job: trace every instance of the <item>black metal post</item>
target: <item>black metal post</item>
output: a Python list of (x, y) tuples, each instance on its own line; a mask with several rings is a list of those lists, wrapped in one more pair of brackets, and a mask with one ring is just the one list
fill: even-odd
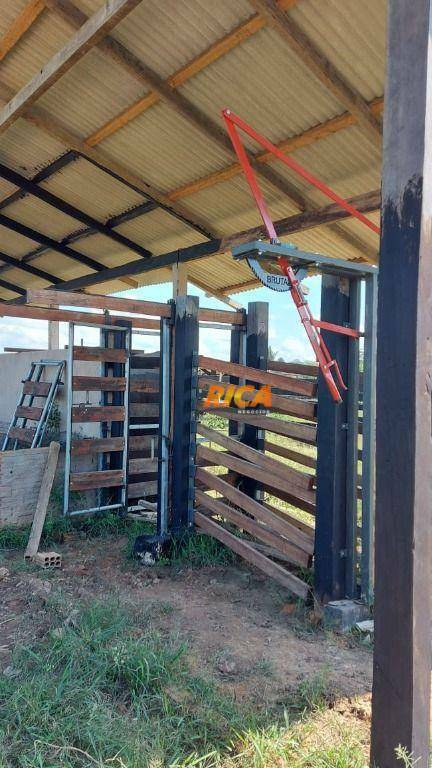
[[(245, 364), (246, 350), (245, 344), (246, 340), (246, 334), (244, 326), (237, 326), (237, 325), (231, 329), (230, 338), (230, 362), (241, 364)], [(228, 426), (229, 436), (236, 436), (240, 434), (240, 429), (241, 425), (237, 422), (230, 420)], [(230, 384), (239, 384), (239, 378), (235, 376), (230, 376)], [(245, 315), (245, 323), (246, 321), (246, 313), (244, 309), (242, 310)]]
[[(269, 306), (267, 302), (253, 302), (248, 304), (247, 318), (246, 355), (246, 366), (259, 369), (267, 371), (268, 363), (268, 308)], [(242, 440), (245, 444), (258, 450), (264, 451), (264, 434), (263, 430), (257, 428), (246, 424), (243, 435)], [(260, 491), (260, 484), (253, 480), (245, 478), (242, 481), (242, 490), (250, 496), (255, 497)]]
[(382, 196), (382, 224), (378, 302), (375, 575), (375, 633), (372, 713), (371, 765), (383, 768), (397, 768), (401, 763), (395, 752), (399, 745), (411, 756), (410, 763), (418, 768), (428, 768), (430, 752), (431, 591), (432, 571), (432, 455), (431, 420), (432, 368), (432, 230), (431, 226), (432, 144), (432, 0), (392, 0), (388, 4), (388, 51), (384, 130), (384, 154)]
[[(340, 405), (335, 404), (321, 375), (318, 384), (317, 464), (317, 484), (314, 586), (315, 594), (320, 601), (324, 602), (345, 597), (346, 554), (347, 456), (347, 397)], [(349, 280), (325, 274), (322, 279), (321, 318), (339, 325), (350, 323)], [(348, 337), (323, 331), (323, 339), (328, 346), (332, 355), (338, 362), (344, 381), (348, 380), (348, 368), (349, 346)]]
[(171, 530), (174, 535), (180, 535), (193, 526), (194, 477), (195, 461), (198, 347), (199, 341), (198, 309), (199, 303), (198, 296), (180, 296), (175, 299), (174, 344), (174, 373), (172, 444), (172, 485)]

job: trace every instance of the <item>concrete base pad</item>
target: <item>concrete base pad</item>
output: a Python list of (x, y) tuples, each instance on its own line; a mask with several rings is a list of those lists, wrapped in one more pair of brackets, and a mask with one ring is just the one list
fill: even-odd
[(329, 602), (324, 609), (324, 622), (325, 626), (332, 629), (337, 632), (345, 633), (350, 631), (358, 621), (370, 618), (369, 607), (359, 601), (345, 599)]

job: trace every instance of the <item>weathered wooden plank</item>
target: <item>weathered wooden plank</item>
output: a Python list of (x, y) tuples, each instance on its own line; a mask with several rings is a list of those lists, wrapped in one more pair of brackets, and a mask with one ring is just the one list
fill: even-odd
[(270, 494), (288, 503), (293, 506), (303, 510), (312, 515), (315, 515), (316, 509), (316, 495), (315, 491), (308, 492), (308, 496), (306, 499), (305, 496), (306, 492), (298, 493), (290, 493), (280, 489), (274, 482), (273, 479), (268, 478), (272, 484), (267, 483), (263, 485), (264, 490)]
[(33, 395), (39, 397), (46, 397), (49, 393), (51, 385), (50, 382), (32, 381), (25, 381), (23, 384), (23, 394)]
[(241, 312), (213, 309), (200, 308), (198, 311), (198, 317), (199, 321), (214, 322), (238, 325), (244, 325), (245, 314)]
[(104, 471), (99, 471), (75, 473), (70, 474), (70, 491), (87, 490), (100, 488), (117, 487), (122, 486), (124, 482), (124, 475), (122, 470), (108, 470)]
[(209, 440), (218, 444), (225, 448), (230, 452), (255, 464), (264, 470), (290, 481), (294, 485), (299, 488), (310, 490), (312, 482), (312, 477), (298, 470), (292, 468), (267, 456), (261, 452), (244, 444), (217, 431), (200, 424), (198, 426), (198, 433)]
[[(91, 325), (99, 326), (106, 323), (106, 319), (102, 313), (81, 312), (64, 309), (60, 310), (46, 307), (42, 307), (23, 305), (2, 304), (0, 307), (0, 316), (4, 316), (60, 322), (73, 322)], [(126, 317), (118, 315), (110, 315), (110, 320), (118, 322), (126, 321), (131, 324), (133, 328), (151, 330), (159, 330), (160, 321), (152, 319), (133, 316)]]
[(72, 387), (74, 391), (97, 391), (124, 392), (126, 388), (126, 379), (123, 377), (81, 376), (74, 376), (72, 380)]
[(291, 524), (288, 517), (286, 520), (280, 516), (273, 513), (268, 506), (258, 502), (229, 483), (222, 477), (198, 467), (196, 470), (196, 480), (202, 483), (208, 488), (219, 492), (227, 499), (260, 522), (268, 526), (275, 532), (289, 540), (292, 544), (310, 554), (312, 554), (314, 549), (314, 542), (313, 535), (303, 532), (297, 527)]
[[(256, 465), (233, 456), (224, 451), (215, 451), (200, 444), (197, 449), (197, 458), (206, 460), (213, 461), (218, 465), (227, 467), (249, 478), (254, 479), (265, 484), (269, 482), (269, 474), (267, 470), (262, 470)], [(315, 495), (314, 491), (303, 490), (293, 485), (290, 481), (284, 480), (280, 477), (272, 476), (271, 479), (273, 492), (284, 493), (291, 498), (314, 507)]]
[(128, 482), (128, 498), (130, 499), (145, 498), (149, 496), (153, 496), (157, 495), (158, 489), (158, 485), (157, 481), (145, 481), (147, 482), (132, 483)]
[(115, 437), (111, 438), (87, 438), (73, 439), (71, 442), (71, 451), (72, 455), (91, 455), (99, 453), (121, 451), (124, 449), (125, 442), (123, 437)]
[(293, 374), (317, 378), (319, 369), (316, 363), (309, 364), (303, 363), (293, 363), (273, 360), (268, 362), (268, 370), (273, 372)]
[(29, 82), (16, 94), (0, 113), (0, 131), (3, 131), (17, 120), (38, 99), (95, 45), (99, 43), (115, 25), (139, 4), (140, 0), (112, 0), (102, 6), (73, 36)]
[(139, 458), (135, 459), (130, 459), (128, 465), (129, 475), (144, 474), (150, 473), (157, 472), (158, 466), (158, 460), (150, 458)]
[(133, 376), (130, 379), (130, 392), (137, 393), (159, 393), (159, 389), (160, 387), (158, 379), (154, 379), (150, 380)]
[(262, 525), (254, 519), (231, 507), (219, 500), (214, 499), (198, 489), (195, 490), (195, 501), (203, 505), (214, 514), (223, 518), (232, 523), (256, 538), (260, 540), (284, 554), (293, 563), (307, 568), (309, 561), (309, 556), (303, 551), (294, 546), (288, 541), (267, 527)]
[(37, 553), (43, 528), (45, 521), (50, 496), (55, 475), (60, 449), (60, 444), (57, 442), (51, 442), (44, 471), (42, 478), (37, 502), (31, 530), (25, 553), (25, 558), (31, 558)]
[(29, 419), (33, 421), (39, 421), (42, 415), (43, 409), (39, 407), (33, 406), (18, 406), (16, 409), (16, 416), (22, 418)]
[(33, 519), (36, 506), (49, 451), (48, 447), (34, 449), (24, 448), (18, 451), (8, 451), (0, 452), (0, 526), (11, 524), (16, 525), (22, 525), (30, 523)]
[(158, 434), (146, 435), (139, 435), (130, 434), (128, 443), (130, 451), (139, 451), (147, 449), (151, 449), (152, 445), (154, 446), (155, 450), (157, 450), (158, 444)]
[[(316, 404), (303, 399), (298, 399), (290, 396), (286, 397), (271, 392), (271, 410), (280, 412), (310, 420), (316, 419)], [(198, 380), (198, 386), (202, 389), (206, 389), (212, 385), (216, 385), (223, 384), (227, 387), (229, 382), (226, 379), (222, 382), (215, 378), (208, 376), (200, 376)], [(245, 391), (242, 395), (242, 401), (245, 403), (252, 401), (257, 394), (257, 390), (252, 391)], [(200, 407), (205, 407), (200, 402)]]
[[(71, 306), (95, 309), (109, 310), (161, 317), (170, 317), (172, 312), (170, 305), (162, 303), (148, 301), (130, 298), (123, 298), (76, 292), (47, 289), (33, 289), (27, 291), (27, 304), (41, 305), (45, 304), (61, 306)], [(133, 318), (123, 318), (130, 320)]]
[(35, 428), (30, 428), (14, 427), (9, 430), (9, 438), (12, 440), (16, 440), (30, 445), (32, 443), (35, 433)]
[(159, 403), (135, 403), (131, 402), (129, 406), (129, 413), (130, 417), (144, 418), (145, 417), (153, 417), (157, 418), (159, 415)]
[(74, 360), (81, 361), (108, 362), (112, 362), (125, 363), (127, 359), (127, 351), (124, 349), (104, 348), (100, 347), (80, 346), (74, 346), (73, 355), (74, 353)]
[(285, 509), (281, 509), (271, 504), (267, 501), (263, 501), (262, 504), (276, 516), (281, 518), (284, 521), (289, 523), (290, 525), (306, 534), (309, 539), (314, 543), (315, 535), (315, 528), (307, 523), (297, 518)]
[(286, 421), (268, 416), (257, 416), (249, 414), (244, 414), (233, 409), (220, 408), (215, 411), (221, 417), (236, 421), (253, 425), (270, 432), (312, 445), (316, 443), (316, 425), (308, 425), (290, 421)]
[(275, 454), (316, 470), (316, 458), (306, 454), (266, 440), (265, 443), (265, 450), (271, 453)]
[(303, 581), (272, 561), (264, 555), (256, 550), (246, 541), (238, 538), (216, 523), (198, 511), (195, 511), (195, 522), (198, 528), (209, 535), (213, 536), (239, 555), (275, 580), (301, 598), (304, 599), (308, 596), (309, 588)]
[(21, 38), (22, 38), (45, 8), (45, 3), (41, 0), (29, 0), (5, 32), (0, 40), (0, 62), (13, 50)]
[(125, 417), (125, 410), (124, 406), (94, 406), (83, 404), (72, 407), (72, 422), (101, 422), (124, 421)]
[(201, 368), (212, 370), (246, 379), (253, 382), (271, 386), (283, 391), (313, 397), (315, 393), (316, 387), (314, 382), (263, 371), (231, 362), (223, 361), (218, 359), (200, 355), (198, 364)]

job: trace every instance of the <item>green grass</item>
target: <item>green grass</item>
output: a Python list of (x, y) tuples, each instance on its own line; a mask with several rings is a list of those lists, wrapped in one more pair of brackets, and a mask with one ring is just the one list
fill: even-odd
[(323, 678), (312, 680), (286, 702), (268, 711), (263, 704), (239, 704), (220, 689), (213, 678), (195, 675), (190, 669), (187, 646), (177, 638), (157, 633), (152, 625), (151, 612), (130, 612), (113, 603), (95, 603), (82, 607), (72, 626), (65, 624), (60, 608), (51, 605), (53, 628), (46, 639), (30, 648), (17, 649), (12, 663), (16, 676), (0, 676), (0, 765), (4, 768), (148, 768), (199, 766), (203, 768), (316, 768), (364, 768), (366, 764), (360, 739), (353, 733), (344, 733), (324, 744), (316, 744), (314, 719), (324, 712), (326, 698)]

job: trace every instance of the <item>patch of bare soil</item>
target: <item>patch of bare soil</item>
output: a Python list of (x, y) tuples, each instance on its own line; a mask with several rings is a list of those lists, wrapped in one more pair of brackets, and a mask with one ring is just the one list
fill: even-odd
[(342, 718), (351, 717), (368, 721), (372, 673), (372, 653), (351, 639), (326, 632), (316, 625), (316, 617), (293, 604), (291, 595), (269, 579), (244, 566), (210, 567), (197, 570), (169, 567), (146, 568), (125, 558), (125, 540), (113, 539), (83, 540), (77, 537), (62, 545), (63, 569), (51, 572), (23, 565), (22, 553), (13, 553), (3, 562), (8, 571), (0, 580), (0, 672), (11, 664), (11, 653), (15, 644), (30, 644), (35, 639), (42, 638), (50, 629), (51, 613), (45, 609), (48, 601), (60, 598), (71, 615), (80, 601), (95, 598), (108, 598), (150, 611), (156, 628), (174, 633), (188, 642), (193, 666), (199, 674), (210, 672), (220, 680), (220, 685), (238, 700), (254, 700), (271, 703), (288, 701), (304, 682), (320, 676), (325, 680), (326, 695)]

